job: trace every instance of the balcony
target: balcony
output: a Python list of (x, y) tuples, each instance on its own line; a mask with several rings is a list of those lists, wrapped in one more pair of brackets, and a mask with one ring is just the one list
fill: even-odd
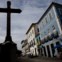
[(53, 39), (54, 38), (50, 35), (47, 36), (47, 41), (49, 41)]
[(54, 38), (57, 38), (59, 36), (57, 31), (55, 29), (53, 33), (54, 34)]
[(52, 39), (53, 38), (57, 38), (59, 35), (58, 36), (58, 31), (54, 30), (51, 34)]
[(55, 38), (58, 38), (59, 34), (58, 36), (58, 31), (55, 30), (51, 33), (50, 33), (41, 40), (41, 44), (45, 44), (43, 43), (50, 41)]

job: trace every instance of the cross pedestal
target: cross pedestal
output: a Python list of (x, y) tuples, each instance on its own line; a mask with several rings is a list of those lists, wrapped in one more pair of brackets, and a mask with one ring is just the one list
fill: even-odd
[[(12, 41), (11, 34), (11, 13), (20, 13), (22, 11), (19, 9), (12, 9), (11, 6), (11, 2), (9, 0), (7, 3), (7, 8), (0, 8), (0, 12), (8, 13), (7, 14), (7, 28), (6, 37), (4, 43), (3, 43), (0, 45), (1, 49), (0, 54), (1, 52), (0, 58), (1, 56), (0, 60), (1, 58), (0, 62), (12, 62), (16, 62), (16, 57), (17, 45)], [(1, 61), (1, 60), (2, 60), (3, 61)]]
[(14, 43), (7, 42), (9, 43), (3, 43), (2, 46), (1, 54), (2, 52), (1, 59), (2, 57), (2, 62), (16, 62), (17, 57), (16, 57), (17, 45)]

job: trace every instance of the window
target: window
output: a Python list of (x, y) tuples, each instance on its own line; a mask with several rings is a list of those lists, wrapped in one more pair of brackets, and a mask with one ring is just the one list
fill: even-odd
[(61, 29), (62, 31), (62, 20), (60, 20)]
[(52, 26), (53, 30), (55, 30), (55, 26), (54, 25)]
[(49, 30), (48, 28), (48, 32), (49, 34)]
[(34, 30), (32, 30), (32, 33), (34, 33)]
[(32, 39), (30, 43), (31, 45), (32, 46), (33, 46), (33, 42)]
[(44, 25), (42, 20), (42, 22), (43, 27)]
[(30, 38), (30, 32), (28, 37)]
[(47, 18), (45, 18), (46, 23), (48, 23)]
[(35, 39), (33, 39), (33, 43), (35, 46)]
[(42, 28), (42, 26), (40, 26), (40, 31)]
[(31, 33), (30, 31), (30, 35), (31, 37)]
[(38, 33), (39, 32), (39, 28), (37, 28)]
[(37, 41), (38, 43), (38, 38)]
[(59, 10), (59, 14), (62, 15), (62, 9), (60, 7)]
[(39, 36), (39, 40), (40, 42), (40, 38)]
[(50, 21), (52, 19), (52, 15), (53, 14), (49, 13)]

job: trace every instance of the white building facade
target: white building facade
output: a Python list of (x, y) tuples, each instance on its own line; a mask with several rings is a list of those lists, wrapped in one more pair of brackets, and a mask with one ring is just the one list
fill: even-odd
[(29, 49), (27, 40), (26, 39), (21, 41), (22, 49), (22, 54), (25, 55), (29, 52)]
[(37, 30), (36, 25), (36, 23), (32, 23), (27, 32), (26, 33), (27, 39), (29, 46), (30, 51), (28, 52), (31, 52), (31, 55), (36, 56), (38, 55), (38, 50), (36, 42), (36, 37), (35, 39), (36, 33), (36, 28)]

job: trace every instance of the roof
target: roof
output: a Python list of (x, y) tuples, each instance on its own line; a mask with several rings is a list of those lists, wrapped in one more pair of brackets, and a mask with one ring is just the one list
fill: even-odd
[(52, 6), (61, 6), (62, 8), (62, 4), (56, 3), (57, 2), (52, 2), (45, 12), (42, 16), (37, 23), (41, 23), (40, 22), (50, 9)]
[(31, 27), (36, 25), (38, 23), (32, 23), (26, 33), (26, 34), (30, 31)]

